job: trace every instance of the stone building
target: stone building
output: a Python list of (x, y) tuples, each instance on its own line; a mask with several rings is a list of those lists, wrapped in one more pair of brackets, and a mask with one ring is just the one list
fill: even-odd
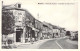
[(44, 39), (48, 38), (47, 39), (51, 37), (49, 37), (50, 35), (50, 30), (51, 30), (49, 26), (48, 28), (48, 25), (43, 24), (42, 35), (43, 33), (43, 39), (46, 38)]
[(60, 31), (60, 37), (65, 37), (66, 33), (66, 32), (65, 28), (61, 28), (59, 29)]
[[(18, 4), (4, 6), (3, 5), (2, 12), (7, 13), (9, 12), (13, 14), (10, 14), (10, 19), (12, 16), (12, 20), (14, 20), (14, 21), (13, 25), (14, 23), (13, 27), (12, 25), (13, 29), (14, 32), (10, 33), (8, 33), (9, 38), (11, 33), (12, 35), (13, 33), (13, 37), (11, 36), (13, 39), (14, 43), (20, 42), (24, 43), (28, 41), (28, 39), (29, 37), (31, 41), (32, 38), (35, 38), (35, 30), (36, 32), (35, 25), (35, 18), (26, 10), (21, 8), (21, 4), (17, 3)], [(3, 18), (3, 16), (1, 17)], [(5, 14), (4, 13), (4, 15), (5, 15)], [(6, 18), (6, 17), (5, 16), (5, 18)], [(3, 20), (4, 20), (5, 19), (3, 19)], [(3, 33), (4, 33), (4, 32), (3, 31)]]
[(48, 36), (48, 38), (52, 38), (53, 34), (53, 25), (49, 23), (45, 22), (42, 23), (47, 26), (48, 32), (47, 30)]
[[(46, 38), (59, 37), (65, 34), (61, 34), (61, 35), (59, 34), (63, 32), (64, 33), (65, 32), (64, 29), (60, 29), (56, 26), (52, 25), (48, 23), (41, 22), (33, 17), (27, 10), (21, 8), (21, 4), (19, 3), (15, 3), (17, 4), (4, 6), (3, 4), (2, 10), (2, 27), (3, 27), (2, 30), (2, 34), (4, 34), (4, 32), (7, 32), (8, 38), (13, 40), (15, 42), (13, 43), (21, 42), (19, 43), (24, 43), (32, 41), (33, 38), (34, 40), (34, 41)], [(7, 20), (5, 24), (5, 21), (3, 21), (4, 20)], [(9, 24), (9, 25), (6, 24), (10, 23)]]
[(35, 20), (35, 28), (37, 29), (36, 34), (37, 41), (38, 40), (40, 40), (42, 36), (42, 33), (43, 23), (36, 19)]

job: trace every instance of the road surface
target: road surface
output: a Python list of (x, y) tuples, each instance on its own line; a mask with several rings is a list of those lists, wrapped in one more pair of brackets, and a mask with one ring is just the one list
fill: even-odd
[(60, 38), (62, 39), (57, 39), (53, 40), (55, 39), (51, 40), (50, 40), (42, 44), (39, 48), (40, 49), (78, 49), (78, 44), (73, 44), (66, 41), (68, 39), (66, 38)]

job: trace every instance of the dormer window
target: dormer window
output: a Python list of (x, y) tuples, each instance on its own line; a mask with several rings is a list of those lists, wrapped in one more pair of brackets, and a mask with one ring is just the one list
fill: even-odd
[(20, 3), (16, 3), (15, 6), (17, 8), (21, 8), (21, 4)]
[(18, 8), (21, 8), (21, 4), (18, 4)]

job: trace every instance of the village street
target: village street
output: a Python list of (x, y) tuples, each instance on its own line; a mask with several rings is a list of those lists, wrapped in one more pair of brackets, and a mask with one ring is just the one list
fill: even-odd
[(35, 41), (32, 45), (31, 43), (20, 44), (14, 49), (78, 49), (78, 42), (76, 41), (72, 41), (65, 37), (63, 38), (58, 38), (48, 39), (40, 40), (36, 42)]
[[(2, 44), (2, 49), (78, 49), (78, 33), (77, 14), (74, 14), (77, 12), (76, 8), (77, 10), (76, 4), (71, 4), (75, 6), (64, 6), (62, 3), (61, 1), (61, 4), (57, 5), (51, 4), (54, 6), (46, 5), (48, 6), (42, 5), (37, 4), (35, 7), (35, 3), (34, 5), (31, 0), (28, 4), (27, 0), (26, 3), (24, 0), (23, 2), (21, 1), (14, 2), (12, 1), (11, 0), (9, 4), (7, 1), (2, 1), (2, 28), (1, 26), (2, 30), (1, 32), (2, 36), (1, 34), (2, 38), (1, 39), (2, 43), (1, 46)], [(65, 11), (68, 10), (70, 11)], [(29, 4), (31, 5), (28, 5)]]

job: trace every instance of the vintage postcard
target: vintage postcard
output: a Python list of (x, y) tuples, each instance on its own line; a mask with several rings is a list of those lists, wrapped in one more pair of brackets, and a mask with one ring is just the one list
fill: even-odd
[(29, 49), (51, 49), (57, 51), (54, 49), (59, 49), (57, 50), (64, 49), (76, 49), (76, 51), (79, 47), (78, 46), (78, 1), (72, 0), (66, 0), (68, 1), (64, 0), (59, 1), (57, 0), (2, 0), (1, 3), (1, 49)]

